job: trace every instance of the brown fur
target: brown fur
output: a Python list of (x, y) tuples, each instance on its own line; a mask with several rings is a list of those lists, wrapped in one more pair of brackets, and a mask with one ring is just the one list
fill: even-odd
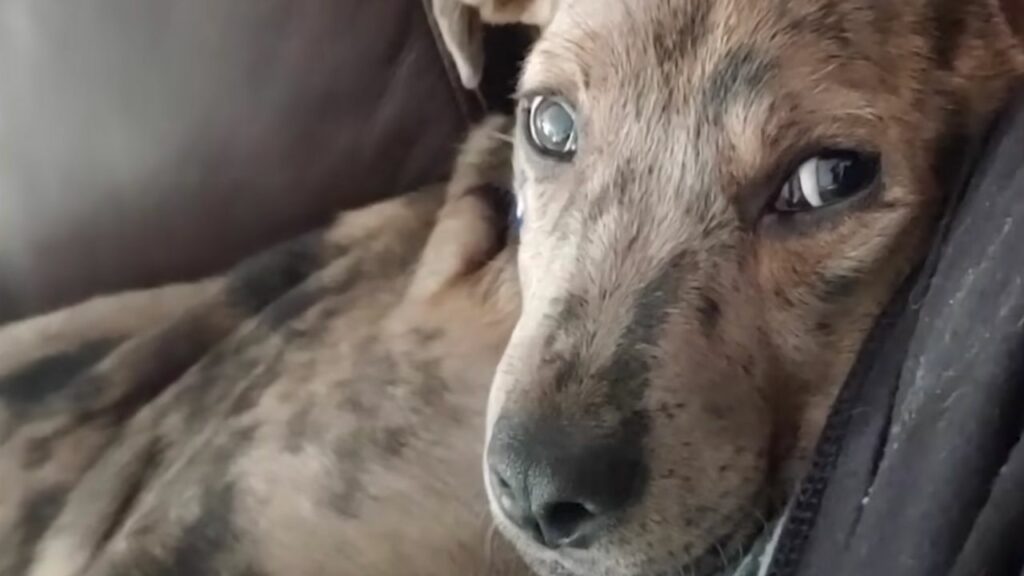
[[(428, 191), (343, 216), (329, 231), (298, 240), (244, 264), (223, 278), (173, 292), (182, 305), (145, 310), (145, 295), (135, 295), (137, 319), (96, 320), (95, 311), (117, 309), (115, 300), (94, 303), (0, 332), (0, 576), (83, 576), (200, 574), (357, 576), (482, 574), (524, 576), (528, 570), (492, 528), (482, 476), (483, 434), (502, 416), (556, 415), (584, 435), (634, 431), (647, 474), (642, 496), (617, 528), (583, 551), (543, 551), (496, 514), (497, 525), (541, 576), (688, 574), (697, 558), (733, 553), (758, 525), (773, 492), (785, 494), (800, 472), (828, 406), (872, 320), (927, 243), (944, 188), (939, 170), (954, 142), (977, 137), (1020, 75), (1024, 61), (993, 1), (665, 0), (482, 0), (437, 13), (462, 23), (440, 22), (456, 52), (480, 38), (450, 31), (488, 21), (524, 21), (544, 28), (522, 79), (522, 91), (555, 90), (576, 102), (583, 122), (579, 153), (573, 165), (552, 165), (532, 156), (516, 130), (516, 190), (527, 206), (521, 241), (506, 241), (502, 211), (481, 184), (508, 180), (508, 152), (493, 122), (472, 137), (446, 195)], [(796, 158), (824, 142), (872, 147), (883, 155), (883, 186), (867, 203), (795, 226), (757, 218), (757, 199), (771, 192)], [(463, 57), (464, 78), (472, 80), (481, 61)]]
[[(515, 190), (526, 207), (519, 258), (525, 308), (499, 369), (489, 405), (489, 431), (500, 419), (555, 421), (586, 438), (635, 437), (647, 474), (642, 496), (609, 531), (584, 550), (546, 550), (512, 525), (493, 504), (497, 523), (541, 574), (612, 576), (675, 573), (701, 557), (736, 551), (773, 495), (785, 495), (803, 468), (837, 389), (879, 309), (923, 253), (952, 175), (941, 171), (964, 158), (965, 144), (977, 139), (1020, 77), (1024, 60), (996, 0), (887, 2), (871, 0), (527, 0), (513, 3), (517, 12), (548, 15), (519, 83), (524, 100), (536, 93), (556, 93), (576, 105), (580, 146), (572, 162), (560, 163), (538, 156), (517, 129)], [(881, 154), (882, 172), (880, 189), (853, 205), (788, 221), (762, 215), (761, 209), (802, 159), (825, 147), (863, 148)], [(495, 0), (478, 11), (484, 21), (509, 7)]]

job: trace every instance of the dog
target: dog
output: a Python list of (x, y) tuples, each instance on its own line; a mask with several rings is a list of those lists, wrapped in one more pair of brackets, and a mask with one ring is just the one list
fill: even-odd
[[(472, 136), (445, 194), (429, 190), (344, 215), (329, 230), (287, 243), (216, 279), (163, 290), (164, 306), (147, 307), (147, 293), (101, 300), (0, 330), (0, 574), (42, 576), (195, 574), (601, 576), (718, 573), (744, 550), (800, 475), (829, 404), (877, 311), (928, 245), (944, 189), (940, 168), (957, 159), (1021, 78), (1024, 60), (997, 5), (986, 1), (670, 0), (476, 0), (470, 5), (438, 2), (439, 25), (466, 82), (479, 78), (478, 26), (484, 21), (532, 23), (540, 31), (523, 73), (515, 124), (493, 119)], [(135, 311), (140, 315), (105, 323), (96, 318)], [(496, 188), (514, 189), (514, 208)]]
[(539, 575), (610, 576), (697, 574), (744, 550), (773, 506), (791, 493), (808, 460), (829, 408), (876, 316), (928, 247), (951, 180), (945, 169), (959, 164), (1021, 79), (1023, 56), (1002, 8), (995, 0), (885, 2), (876, 0), (438, 0), (434, 9), (461, 76), (471, 85), (483, 65), (473, 31), (484, 22), (533, 24), (539, 35), (522, 68), (517, 97), (513, 186), (521, 216), (519, 263), (523, 309), (492, 386), (488, 408), (484, 474), (495, 522)]
[(388, 576), (397, 574), (526, 576), (530, 571), (492, 527), (480, 471), (484, 410), (490, 381), (518, 314), (519, 296), (515, 260), (516, 233), (509, 225), (510, 152), (507, 118), (491, 117), (469, 135), (449, 183), (341, 215), (333, 225), (253, 257), (226, 274), (199, 282), (106, 297), (0, 329), (0, 575), (87, 576), (187, 574)]

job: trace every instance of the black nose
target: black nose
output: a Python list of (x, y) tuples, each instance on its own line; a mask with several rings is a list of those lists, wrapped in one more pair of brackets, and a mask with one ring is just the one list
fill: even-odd
[(584, 548), (612, 526), (632, 502), (636, 500), (642, 487), (643, 472), (639, 441), (624, 436), (592, 438), (569, 427), (540, 422), (514, 423), (503, 418), (496, 422), (487, 451), (487, 460), (492, 490), (504, 515), (521, 529), (529, 533), (539, 542), (551, 548), (563, 547)]

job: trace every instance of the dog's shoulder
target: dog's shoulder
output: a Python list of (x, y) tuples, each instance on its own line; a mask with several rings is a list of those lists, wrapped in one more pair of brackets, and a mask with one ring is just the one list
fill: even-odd
[[(53, 390), (33, 400), (34, 417), (15, 423), (0, 449), (0, 481), (12, 487), (13, 516), (0, 526), (0, 551), (14, 563), (0, 568), (36, 575), (145, 573), (317, 574), (330, 564), (345, 565), (348, 574), (399, 574), (415, 560), (413, 550), (447, 550), (424, 574), (448, 574), (454, 564), (476, 573), (486, 561), (499, 573), (520, 574), (515, 555), (481, 552), (487, 547), (486, 498), (466, 484), (478, 481), (479, 432), (488, 382), (515, 317), (514, 260), (506, 245), (504, 219), (492, 177), (507, 177), (508, 144), (471, 138), (449, 183), (343, 214), (328, 228), (279, 245), (194, 288), (196, 294), (147, 328), (143, 322), (78, 363)], [(58, 312), (51, 323), (70, 327), (85, 306)], [(384, 541), (406, 542), (409, 555), (390, 554)], [(485, 149), (499, 143), (501, 161), (491, 161)], [(115, 297), (103, 309), (119, 315)], [(424, 521), (450, 530), (424, 531)], [(62, 350), (38, 359), (49, 363)], [(81, 321), (83, 338), (92, 322)], [(145, 293), (133, 294), (144, 308)], [(423, 517), (407, 518), (417, 508)]]
[[(158, 440), (163, 448), (181, 445), (192, 430), (174, 429), (165, 422), (194, 421), (241, 384), (232, 377), (272, 369), (276, 351), (287, 346), (295, 356), (308, 346), (300, 334), (313, 320), (298, 319), (305, 311), (340, 300), (344, 291), (407, 272), (423, 245), (444, 195), (437, 186), (340, 215), (332, 225), (266, 250), (219, 275), (195, 282), (104, 296), (0, 328), (0, 485), (4, 485), (5, 514), (0, 514), (0, 573), (23, 574), (32, 562), (34, 547), (73, 498), (88, 501), (91, 514), (81, 518), (90, 525), (88, 537), (103, 537), (103, 522), (117, 522), (117, 510), (153, 467), (153, 457), (135, 449)], [(89, 480), (92, 469), (103, 470), (111, 457), (124, 459), (100, 482)], [(386, 290), (363, 302), (384, 301)], [(295, 317), (292, 328), (282, 330)]]

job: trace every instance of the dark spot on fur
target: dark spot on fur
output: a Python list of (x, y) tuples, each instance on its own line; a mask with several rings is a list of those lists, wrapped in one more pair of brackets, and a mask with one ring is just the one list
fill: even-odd
[(821, 2), (809, 10), (798, 8), (801, 12), (791, 15), (790, 25), (793, 29), (811, 34), (832, 44), (847, 54), (851, 54), (853, 47), (853, 34), (848, 26), (848, 22), (851, 17), (850, 11), (840, 3), (848, 0), (821, 0)]
[(229, 435), (227, 443), (227, 452), (232, 456), (239, 454), (247, 447), (251, 444), (255, 436), (257, 428), (257, 424), (249, 424), (238, 428)]
[(703, 407), (706, 414), (715, 420), (725, 422), (729, 421), (731, 414), (727, 407), (715, 402), (708, 402)]
[(657, 410), (658, 414), (670, 421), (675, 421), (676, 411), (673, 406), (666, 402), (660, 404)]
[(720, 60), (710, 74), (702, 93), (702, 101), (707, 119), (712, 126), (718, 125), (731, 107), (740, 102), (748, 100), (760, 92), (776, 67), (774, 60), (752, 45), (740, 45), (729, 50)]
[(427, 346), (435, 343), (444, 337), (444, 331), (440, 329), (433, 329), (417, 328), (412, 331), (412, 335), (420, 346)]
[(544, 358), (544, 363), (551, 366), (555, 366), (555, 371), (552, 380), (553, 389), (557, 392), (562, 392), (572, 385), (581, 382), (586, 376), (584, 372), (582, 354), (577, 343), (571, 352), (564, 354), (546, 354)]
[(205, 387), (222, 386), (230, 382), (235, 387), (241, 387), (230, 403), (229, 413), (233, 415), (244, 414), (256, 408), (267, 390), (279, 378), (281, 349), (277, 346), (261, 354), (251, 352), (243, 353), (236, 348), (237, 354), (226, 353), (211, 357), (209, 365), (204, 362), (205, 372), (201, 379)]
[(561, 309), (551, 320), (554, 325), (545, 341), (545, 348), (549, 349), (555, 346), (561, 338), (567, 337), (569, 333), (580, 329), (585, 317), (588, 301), (584, 296), (577, 294), (570, 294), (563, 299)]
[(642, 439), (648, 427), (647, 415), (638, 410), (649, 386), (653, 351), (656, 347), (664, 325), (670, 317), (670, 311), (677, 306), (681, 279), (685, 268), (691, 259), (689, 253), (682, 253), (664, 264), (662, 270), (642, 288), (636, 302), (632, 319), (623, 334), (609, 363), (595, 375), (595, 381), (603, 383), (610, 403), (626, 416), (624, 425), (632, 430), (628, 433)]
[(632, 349), (637, 344), (648, 346), (655, 346), (662, 329), (669, 316), (669, 311), (678, 304), (680, 283), (685, 268), (690, 261), (690, 254), (684, 253), (669, 260), (654, 278), (643, 287), (637, 300), (632, 319), (622, 339), (622, 343)]
[(833, 334), (834, 328), (833, 324), (828, 320), (819, 320), (815, 326), (815, 330), (821, 334), (822, 336), (829, 337)]
[(934, 28), (932, 32), (933, 56), (935, 62), (941, 70), (952, 70), (967, 30), (967, 13), (970, 9), (970, 3), (959, 0), (937, 0), (931, 3), (933, 10), (932, 15)]
[[(288, 345), (295, 345), (295, 333), (300, 327), (290, 326), (285, 331), (280, 323), (289, 321), (317, 304), (323, 304), (323, 320), (340, 314), (349, 307), (356, 293), (354, 289), (362, 277), (357, 267), (320, 285), (299, 287), (265, 309), (260, 315), (263, 324), (282, 330), (278, 341), (272, 341), (276, 335), (254, 330), (218, 349), (203, 362), (205, 388), (223, 389), (223, 386), (215, 386), (215, 382), (239, 382), (243, 387), (231, 402), (231, 414), (242, 414), (255, 408), (268, 388), (278, 381), (280, 368), (279, 362)], [(371, 351), (375, 343), (368, 345)]]
[(228, 299), (233, 305), (249, 314), (255, 314), (287, 292), (307, 279), (324, 265), (322, 239), (319, 232), (306, 235), (274, 247), (243, 262), (229, 274), (227, 291)]
[[(339, 406), (346, 416), (355, 420), (353, 429), (332, 440), (331, 453), (340, 475), (326, 495), (326, 506), (335, 513), (347, 518), (356, 518), (360, 515), (359, 502), (365, 492), (363, 477), (367, 464), (367, 450), (386, 452), (398, 449), (405, 438), (396, 431), (389, 432), (389, 423), (382, 415), (381, 403), (388, 399), (388, 391), (409, 381), (398, 382), (399, 367), (395, 359), (379, 338), (373, 336), (356, 345), (355, 356), (363, 359), (356, 368), (354, 373), (345, 378), (345, 388)], [(432, 394), (421, 390), (412, 390), (415, 395)]]
[[(82, 421), (104, 419), (110, 427), (126, 419), (173, 384), (233, 328), (234, 324), (218, 315), (217, 311), (203, 310), (185, 315), (158, 332), (138, 337), (124, 344), (118, 351), (117, 361), (101, 372), (95, 370), (83, 374), (69, 391), (76, 413), (80, 414)], [(221, 390), (225, 387), (199, 387), (203, 393)], [(211, 320), (211, 314), (217, 318)]]
[(447, 396), (449, 387), (441, 372), (441, 364), (438, 358), (421, 358), (411, 362), (418, 377), (410, 384), (415, 386), (415, 396), (425, 407), (435, 407), (441, 404)]
[(134, 464), (128, 475), (122, 479), (119, 485), (110, 489), (118, 491), (118, 500), (115, 508), (110, 515), (102, 529), (102, 534), (98, 541), (104, 543), (110, 541), (124, 525), (127, 521), (149, 481), (156, 474), (161, 462), (162, 450), (160, 444), (154, 441), (150, 441), (138, 457), (138, 462)]
[(705, 292), (700, 295), (697, 311), (701, 327), (705, 335), (709, 336), (716, 332), (721, 316), (721, 309), (720, 305), (715, 297)]
[(36, 470), (42, 467), (52, 459), (53, 455), (53, 443), (51, 438), (47, 437), (30, 438), (26, 443), (22, 460), (22, 466), (28, 471)]
[(860, 282), (860, 277), (857, 275), (842, 273), (835, 273), (833, 274), (822, 274), (820, 281), (820, 294), (822, 299), (827, 303), (838, 303), (851, 297), (855, 294)]
[[(670, 114), (678, 99), (679, 69), (684, 58), (697, 52), (708, 36), (708, 23), (712, 5), (711, 2), (683, 2), (674, 4), (666, 3), (664, 10), (672, 11), (651, 29), (648, 41), (654, 63), (653, 70), (660, 74), (660, 84), (663, 88), (645, 96), (652, 95), (660, 100), (659, 108), (666, 114)], [(635, 107), (636, 119), (643, 121), (645, 113), (641, 107)]]
[(337, 384), (337, 387), (348, 392), (337, 399), (335, 404), (335, 408), (341, 411), (356, 414), (364, 413), (367, 409), (366, 404), (360, 396), (355, 393), (355, 386), (352, 380), (345, 379)]
[[(669, 73), (677, 68), (677, 61), (696, 52), (707, 37), (711, 1), (698, 0), (674, 5), (677, 12), (683, 12), (664, 19), (664, 24), (654, 29), (650, 38), (651, 46), (659, 70)], [(677, 84), (673, 77), (667, 84), (672, 85)]]
[(288, 453), (293, 454), (298, 453), (305, 444), (308, 433), (312, 409), (312, 405), (307, 404), (292, 412), (286, 423), (285, 440), (285, 449)]
[(552, 377), (552, 385), (556, 391), (560, 391), (577, 382), (583, 377), (582, 354), (582, 334), (585, 329), (585, 315), (588, 304), (586, 297), (578, 294), (570, 294), (563, 300), (561, 310), (550, 319), (553, 327), (545, 338), (543, 364), (548, 367), (554, 367), (555, 372)]
[(32, 561), (36, 547), (47, 531), (63, 509), (67, 498), (67, 490), (61, 487), (49, 487), (34, 494), (24, 503), (15, 524), (20, 537), (15, 549), (16, 557), (10, 565), (9, 574), (18, 575), (26, 573)]
[(383, 431), (381, 442), (381, 448), (386, 456), (393, 457), (399, 457), (408, 445), (412, 435), (408, 428), (396, 427), (390, 427)]
[(187, 384), (195, 402), (188, 408), (189, 421), (198, 421), (215, 411), (222, 410), (225, 405), (230, 415), (244, 414), (258, 407), (267, 388), (280, 377), (280, 364), (284, 346), (283, 342), (271, 340), (271, 336), (260, 330), (255, 329), (242, 333), (238, 333), (214, 349), (198, 366), (195, 378)]
[(180, 534), (169, 556), (169, 561), (162, 570), (149, 576), (176, 576), (186, 574), (219, 574), (219, 560), (228, 557), (232, 548), (238, 544), (239, 536), (234, 522), (235, 512), (235, 486), (231, 481), (221, 478), (210, 478), (200, 503), (200, 513)]
[(900, 5), (893, 3), (876, 2), (873, 7), (868, 13), (871, 27), (875, 34), (877, 39), (882, 43), (887, 42), (891, 35), (895, 25), (899, 20)]
[[(324, 300), (326, 291), (322, 285), (308, 284), (293, 289), (271, 304), (259, 316), (261, 322), (273, 329), (280, 328), (309, 310), (314, 306)], [(350, 282), (355, 283), (354, 279)]]
[(360, 438), (344, 437), (334, 446), (333, 455), (342, 475), (337, 490), (331, 492), (328, 497), (328, 506), (337, 514), (346, 518), (354, 519), (359, 517), (359, 500), (365, 492), (365, 487), (362, 477), (366, 464)]
[(16, 405), (31, 405), (42, 401), (66, 388), (75, 378), (100, 361), (122, 342), (115, 339), (104, 339), (83, 344), (72, 350), (60, 352), (37, 360), (5, 377), (0, 378), (0, 399)]
[(740, 363), (740, 367), (745, 376), (753, 378), (754, 372), (754, 361), (752, 358), (748, 358)]

